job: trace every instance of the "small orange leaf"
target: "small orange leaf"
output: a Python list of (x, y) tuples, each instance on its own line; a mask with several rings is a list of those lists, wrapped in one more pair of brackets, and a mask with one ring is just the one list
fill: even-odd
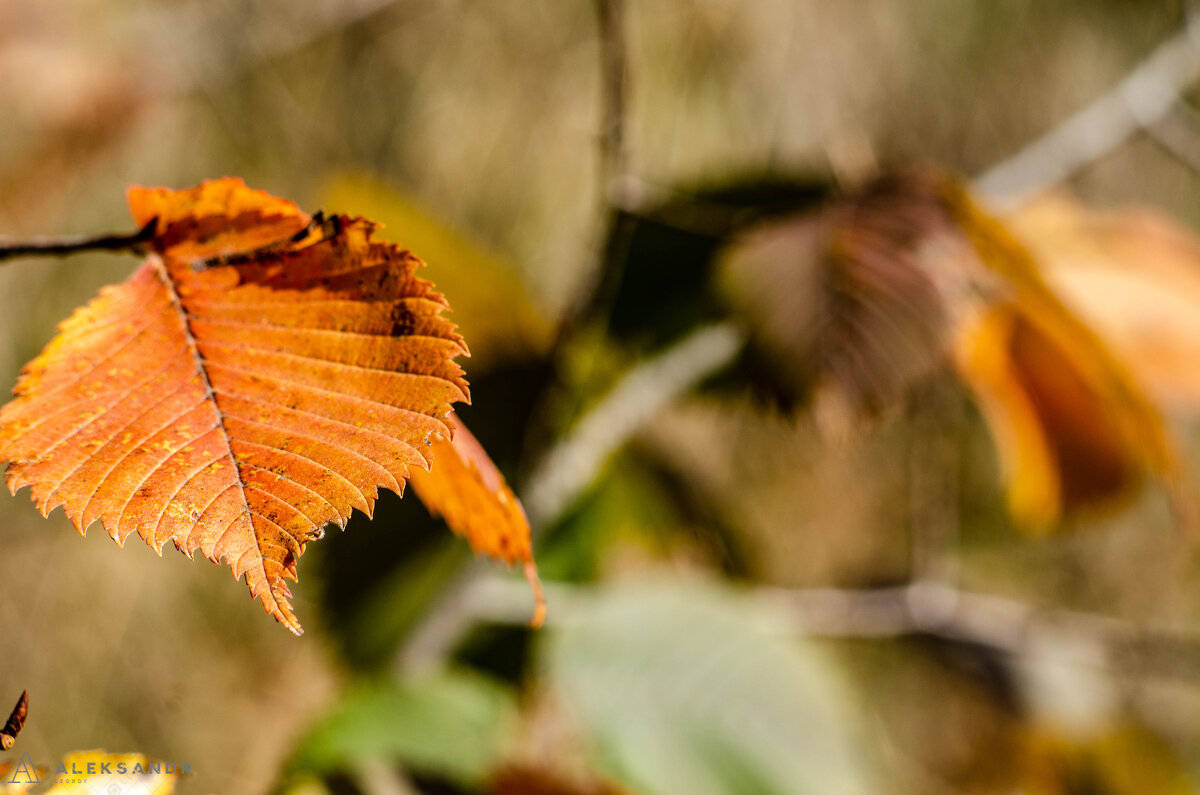
[(27, 717), (29, 704), (27, 691), (23, 691), (4, 726), (0, 731), (0, 749), (9, 750), (13, 748), (17, 737), (23, 728)]
[(530, 526), (522, 505), (481, 445), (461, 421), (452, 414), (446, 418), (453, 439), (449, 442), (439, 433), (431, 450), (435, 463), (429, 471), (413, 471), (411, 479), (414, 490), (432, 514), (442, 516), (454, 532), (465, 537), (475, 551), (509, 563), (520, 563), (535, 595), (535, 612), (530, 624), (536, 627), (543, 622), (546, 610), (544, 596), (532, 554)]
[(59, 326), (59, 334), (22, 373), (13, 400), (0, 411), (0, 460), (10, 460), (7, 481), (13, 491), (27, 485), (44, 515), (60, 504), (81, 533), (95, 520), (121, 545), (135, 532), (159, 553), (168, 541), (190, 556), (197, 548), (214, 563), (224, 559), (271, 615), (299, 634), (284, 579), (296, 579), (296, 563), (309, 541), (322, 537), (325, 524), (344, 526), (354, 508), (370, 514), (379, 487), (400, 491), (412, 467), (427, 468), (432, 437), (444, 431), (451, 402), (468, 399), (467, 384), (454, 358), (468, 352), (454, 325), (440, 315), (447, 304), (415, 271), (424, 263), (395, 245), (374, 241), (371, 221), (343, 216), (309, 218), (293, 204), (247, 188), (239, 179), (223, 179), (182, 191), (134, 188), (129, 194), (133, 215), (143, 225), (157, 218), (153, 253), (126, 283), (108, 288)]

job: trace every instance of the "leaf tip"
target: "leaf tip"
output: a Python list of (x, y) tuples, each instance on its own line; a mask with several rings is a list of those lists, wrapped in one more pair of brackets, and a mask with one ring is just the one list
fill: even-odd
[(531, 559), (523, 563), (523, 573), (533, 593), (534, 599), (534, 611), (529, 623), (530, 628), (537, 629), (543, 627), (547, 614), (547, 605), (543, 586), (535, 564)]

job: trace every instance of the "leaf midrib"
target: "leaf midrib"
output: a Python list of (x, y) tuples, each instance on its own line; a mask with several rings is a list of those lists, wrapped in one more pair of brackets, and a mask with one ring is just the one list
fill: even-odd
[(252, 520), (252, 514), (237, 460), (233, 454), (224, 414), (220, 408), (207, 370), (206, 361), (199, 348), (196, 338), (191, 329), (190, 317), (164, 259), (157, 255), (150, 255), (156, 275), (165, 287), (182, 329), (187, 347), (204, 389), (204, 397), (216, 415), (221, 438), (224, 443), (224, 450), (232, 468), (243, 508), (243, 515), (253, 537), (258, 555), (257, 566), (261, 572), (263, 581), (271, 601), (271, 612), (294, 633), (299, 634), (299, 626), (289, 610), (281, 603), (275, 592), (275, 586), (264, 565), (265, 555)]

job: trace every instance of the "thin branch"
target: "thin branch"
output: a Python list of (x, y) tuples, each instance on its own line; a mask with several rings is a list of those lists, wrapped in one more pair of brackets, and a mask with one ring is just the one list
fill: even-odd
[[(540, 459), (521, 497), (535, 533), (555, 522), (593, 481), (607, 461), (663, 408), (730, 363), (745, 344), (745, 335), (734, 323), (721, 323), (699, 329), (658, 355), (631, 368), (610, 392)], [(471, 594), (488, 570), (479, 560), (463, 570), (451, 584), (445, 588), (397, 653), (394, 665), (401, 670), (421, 669), (443, 660), (481, 615)], [(527, 625), (528, 621), (528, 590), (524, 592)], [(553, 611), (556, 615), (560, 605), (555, 600)], [(547, 594), (546, 603), (557, 599)]]
[(600, 123), (597, 166), (599, 219), (594, 256), (584, 274), (580, 286), (560, 322), (554, 348), (559, 351), (581, 326), (594, 319), (604, 310), (614, 291), (620, 272), (618, 265), (627, 243), (628, 225), (621, 212), (628, 181), (628, 157), (626, 134), (626, 119), (629, 73), (626, 39), (624, 0), (595, 0), (600, 61)]
[[(393, 657), (392, 667), (397, 673), (432, 670), (442, 664), (479, 618), (472, 605), (467, 601), (477, 582), (487, 578), (492, 570), (489, 562), (476, 558), (464, 565), (437, 595), (435, 600), (430, 604), (417, 624), (407, 636)], [(526, 625), (528, 625), (528, 589), (526, 589)]]
[(523, 495), (524, 503), (535, 529), (545, 527), (559, 517), (587, 487), (610, 457), (663, 408), (733, 360), (745, 342), (744, 334), (734, 323), (722, 323), (705, 327), (693, 332), (658, 355), (631, 368), (601, 402), (580, 420), (563, 440), (550, 449), (535, 468)]
[(157, 223), (156, 218), (151, 220), (137, 232), (121, 235), (82, 236), (51, 238), (36, 238), (31, 240), (8, 242), (0, 241), (0, 262), (23, 257), (48, 256), (60, 257), (88, 251), (126, 252), (144, 256), (150, 250), (149, 243), (153, 238)]
[[(1160, 678), (1193, 681), (1200, 679), (1200, 636), (1157, 627), (1148, 627), (1113, 617), (1080, 611), (1040, 607), (1009, 598), (929, 584), (914, 584), (889, 588), (863, 589), (816, 588), (812, 589), (754, 588), (745, 595), (762, 609), (770, 631), (783, 631), (807, 636), (846, 639), (889, 639), (903, 637), (932, 637), (985, 648), (1008, 658), (1025, 658), (1049, 654), (1061, 662), (1093, 669), (1110, 670)], [(490, 575), (473, 581), (457, 603), (469, 625), (480, 621), (523, 626), (528, 620), (528, 594), (521, 584)], [(547, 582), (547, 593), (554, 606), (547, 623), (549, 627), (571, 625), (591, 598), (584, 587)]]
[(1158, 627), (1149, 627), (1110, 616), (1072, 610), (1036, 606), (1015, 599), (954, 589), (949, 587), (916, 583), (895, 588), (873, 589), (761, 589), (757, 592), (791, 616), (793, 631), (808, 635), (845, 638), (888, 638), (922, 635), (985, 647), (1011, 657), (1027, 657), (1048, 653), (1067, 663), (1161, 678), (1194, 681), (1200, 679), (1200, 635)]
[(627, 84), (629, 74), (625, 36), (625, 0), (595, 0), (601, 53), (602, 109), (600, 156), (600, 176), (602, 189), (607, 197), (620, 190), (620, 181), (625, 173), (627, 151), (625, 131)]
[(1137, 132), (1150, 129), (1169, 113), (1185, 89), (1200, 77), (1200, 14), (1193, 10), (1189, 14), (1184, 28), (1160, 45), (1113, 88), (1039, 138), (984, 173), (975, 182), (976, 189), (997, 205), (1011, 207), (1062, 181), (1117, 148)]
[(1162, 120), (1146, 129), (1147, 136), (1167, 153), (1195, 172), (1200, 173), (1200, 114), (1189, 105), (1181, 101), (1175, 103), (1170, 114)]
[(374, 795), (419, 795), (421, 794), (396, 766), (385, 759), (382, 754), (377, 756), (364, 754), (350, 765), (350, 776), (359, 786), (362, 792), (372, 793)]

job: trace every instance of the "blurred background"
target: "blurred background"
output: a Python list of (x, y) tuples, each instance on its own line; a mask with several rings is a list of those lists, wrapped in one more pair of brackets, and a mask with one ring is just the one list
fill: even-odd
[[(527, 504), (551, 617), (542, 631), (526, 629), (532, 601), (520, 574), (477, 559), (414, 499), (384, 496), (375, 515), (308, 547), (294, 594), (307, 633), (299, 640), (269, 620), (222, 568), (133, 544), (121, 551), (96, 528), (82, 540), (59, 512), (43, 520), (24, 494), (0, 498), (0, 701), (30, 690), (30, 717), (17, 749), (44, 765), (77, 748), (135, 751), (191, 766), (181, 793), (580, 793), (1046, 793), (1200, 792), (1200, 602), (1188, 508), (1196, 477), (1200, 299), (1200, 118), (1186, 4), (1181, 1), (739, 0), (179, 0), (0, 0), (0, 238), (132, 230), (123, 195), (129, 184), (183, 186), (227, 174), (311, 209), (366, 215), (424, 259), (469, 344), (473, 404), (459, 412)], [(876, 217), (887, 247), (928, 265), (930, 239), (874, 177), (933, 163), (966, 177), (1037, 257), (1036, 268), (1096, 335), (1067, 322), (1065, 359), (1110, 366), (1148, 398), (1122, 408), (1082, 386), (1096, 414), (1054, 414), (1026, 369), (1019, 372), (1058, 466), (1032, 522), (1014, 491), (1039, 488), (1009, 402), (949, 353), (964, 326), (937, 273), (910, 293), (886, 281), (878, 304), (836, 282), (866, 260), (830, 255), (837, 231)], [(0, 268), (0, 384), (12, 384), (70, 311), (136, 267), (132, 258), (92, 253), (65, 260), (16, 260)], [(1173, 455), (1155, 458), (1120, 431), (1110, 483), (1088, 468), (1112, 426), (1162, 429)], [(1012, 157), (1105, 96), (1108, 109), (1039, 161)], [(1024, 201), (1053, 187), (1075, 195), (1035, 215)]]

